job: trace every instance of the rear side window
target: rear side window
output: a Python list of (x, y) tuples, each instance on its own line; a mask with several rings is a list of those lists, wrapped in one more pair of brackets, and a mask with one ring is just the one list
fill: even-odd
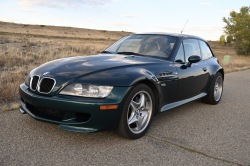
[(186, 62), (188, 62), (188, 58), (193, 55), (196, 55), (201, 56), (200, 52), (200, 48), (199, 45), (198, 40), (194, 39), (185, 39), (184, 41), (183, 39), (184, 48), (185, 52)]
[(200, 42), (199, 40), (202, 54), (202, 60), (205, 60), (213, 57), (212, 53), (210, 49), (207, 44), (208, 43), (204, 43), (206, 42), (200, 40)]
[(175, 62), (185, 62), (184, 53), (183, 45), (182, 42), (179, 48), (178, 52), (175, 58)]

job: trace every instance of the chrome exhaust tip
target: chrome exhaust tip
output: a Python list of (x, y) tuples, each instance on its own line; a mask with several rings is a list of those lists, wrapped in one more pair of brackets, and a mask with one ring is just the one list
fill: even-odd
[(19, 110), (22, 114), (26, 114), (26, 110), (25, 112), (20, 106)]

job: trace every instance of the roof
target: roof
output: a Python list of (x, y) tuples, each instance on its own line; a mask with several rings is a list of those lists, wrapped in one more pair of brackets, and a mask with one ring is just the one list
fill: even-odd
[(144, 33), (135, 33), (138, 34), (145, 34), (160, 35), (164, 35), (175, 36), (180, 38), (184, 38), (182, 39), (187, 38), (195, 38), (200, 39), (206, 41), (206, 40), (200, 37), (192, 35), (185, 34), (179, 33), (174, 33), (160, 32), (146, 32)]

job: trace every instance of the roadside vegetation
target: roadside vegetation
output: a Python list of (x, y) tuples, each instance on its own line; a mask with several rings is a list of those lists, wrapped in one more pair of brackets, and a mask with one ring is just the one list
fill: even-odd
[[(242, 55), (237, 55), (234, 49), (234, 45), (230, 43), (228, 43), (224, 46), (219, 45), (217, 41), (208, 41), (214, 52), (216, 57), (218, 58), (221, 66), (223, 66), (225, 73), (226, 73), (243, 70), (250, 69), (250, 56)], [(229, 55), (231, 56), (231, 60), (229, 64), (224, 64), (224, 57), (225, 55)]]
[(230, 55), (232, 59), (230, 64), (226, 65), (223, 65), (223, 63), (221, 63), (223, 66), (226, 72), (238, 71), (240, 70), (249, 69), (250, 59), (250, 7), (242, 6), (244, 7), (241, 7), (239, 12), (233, 11), (231, 11), (229, 17), (227, 18), (223, 17), (222, 19), (225, 24), (224, 30), (224, 34), (221, 35), (218, 42), (219, 46), (217, 47), (216, 45), (212, 45), (212, 47), (220, 61), (221, 62), (223, 62), (224, 55)]
[(220, 36), (219, 43), (221, 45), (225, 45), (228, 43), (233, 43), (233, 46), (235, 50), (236, 54), (241, 55), (245, 55), (250, 56), (250, 7), (242, 6), (244, 7), (241, 7), (239, 12), (233, 11), (230, 12), (230, 16), (227, 18), (223, 17), (223, 22), (226, 24), (224, 28), (224, 34)]
[(0, 101), (6, 103), (18, 99), (18, 90), (19, 84), (23, 82), (24, 78), (28, 75), (31, 70), (49, 61), (61, 58), (79, 56), (86, 56), (98, 53), (108, 47), (112, 42), (105, 41), (107, 42), (92, 41), (90, 45), (83, 41), (68, 40), (54, 39), (42, 39), (40, 38), (36, 39), (30, 38), (28, 39), (23, 36), (21, 37), (14, 37), (0, 36), (0, 43), (5, 43), (0, 45), (3, 47), (0, 49), (0, 71), (1, 69), (0, 78)]
[[(17, 106), (13, 106), (13, 102), (17, 102), (18, 104), (19, 94), (18, 90), (19, 86), (24, 80), (31, 70), (49, 61), (61, 58), (77, 56), (86, 56), (96, 54), (105, 49), (110, 45), (123, 36), (131, 34), (131, 33), (122, 31), (122, 32), (98, 30), (93, 30), (77, 28), (36, 25), (29, 25), (19, 24), (0, 22), (0, 104), (0, 110), (11, 110)], [(228, 44), (224, 46), (219, 45), (217, 41), (209, 41), (209, 42), (220, 62), (224, 67), (226, 72), (230, 72), (250, 68), (250, 57), (236, 55), (232, 44)], [(233, 57), (229, 65), (223, 65), (223, 62), (224, 55), (229, 55)], [(67, 31), (67, 34), (63, 33)]]

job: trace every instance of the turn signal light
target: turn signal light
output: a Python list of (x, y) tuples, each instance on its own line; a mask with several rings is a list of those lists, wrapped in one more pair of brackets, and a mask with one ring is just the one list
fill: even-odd
[(118, 105), (109, 105), (105, 106), (100, 106), (101, 111), (102, 110), (111, 109), (117, 109), (118, 107)]

